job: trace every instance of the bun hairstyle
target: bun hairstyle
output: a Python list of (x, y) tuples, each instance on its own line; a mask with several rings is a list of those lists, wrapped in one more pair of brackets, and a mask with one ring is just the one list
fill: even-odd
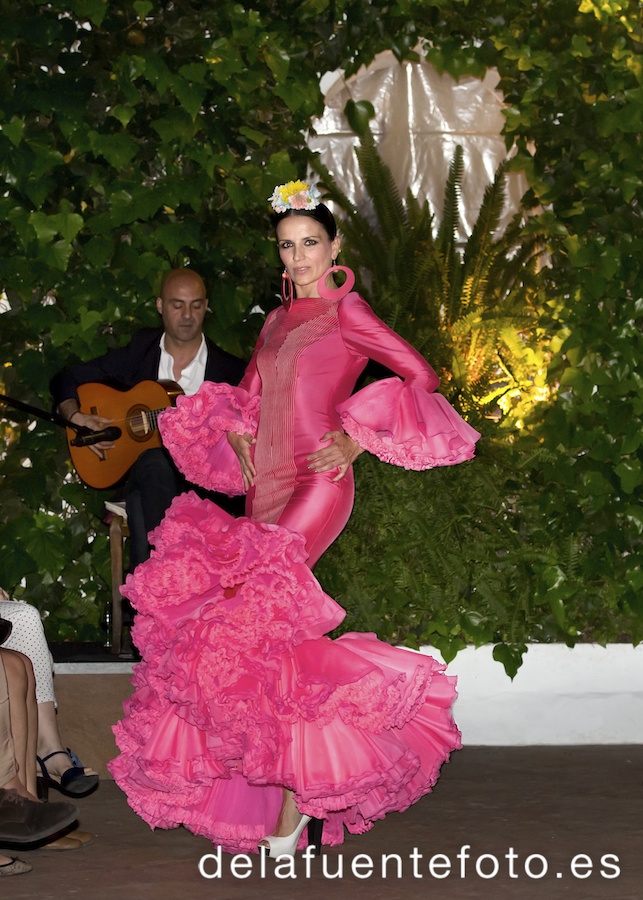
[(280, 222), (285, 219), (292, 216), (303, 216), (313, 219), (323, 226), (331, 241), (337, 236), (337, 227), (335, 219), (329, 208), (320, 202), (314, 209), (288, 209), (281, 213), (274, 213), (271, 218), (275, 230)]

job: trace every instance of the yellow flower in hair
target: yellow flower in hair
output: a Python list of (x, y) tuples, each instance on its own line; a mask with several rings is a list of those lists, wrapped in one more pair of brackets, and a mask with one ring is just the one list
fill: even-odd
[(300, 193), (300, 192), (309, 190), (310, 186), (309, 184), (300, 180), (292, 181), (280, 187), (279, 192), (283, 202), (287, 205), (292, 197)]
[(313, 209), (319, 205), (321, 196), (317, 187), (301, 180), (297, 180), (276, 186), (269, 200), (275, 212), (282, 213), (290, 209)]

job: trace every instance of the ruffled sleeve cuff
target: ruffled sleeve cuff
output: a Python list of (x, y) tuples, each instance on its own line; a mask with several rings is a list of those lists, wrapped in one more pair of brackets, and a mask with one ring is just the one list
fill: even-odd
[(238, 458), (226, 438), (226, 431), (255, 434), (257, 429), (260, 400), (259, 396), (250, 396), (246, 390), (223, 383), (205, 382), (194, 396), (180, 396), (177, 400), (177, 407), (165, 409), (159, 416), (159, 429), (165, 446), (179, 469), (189, 482), (230, 496), (243, 494), (244, 490)]
[(422, 470), (440, 466), (453, 465), (472, 458), (475, 452), (475, 444), (481, 435), (462, 418), (441, 394), (432, 393), (396, 378), (388, 378), (368, 385), (337, 407), (345, 432), (363, 448), (382, 460), (407, 469)]

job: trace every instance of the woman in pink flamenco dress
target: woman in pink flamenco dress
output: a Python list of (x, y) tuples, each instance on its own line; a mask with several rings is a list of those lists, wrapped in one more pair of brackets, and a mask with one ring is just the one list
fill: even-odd
[[(401, 811), (430, 791), (451, 751), (460, 747), (460, 736), (451, 715), (456, 683), (434, 659), (380, 642), (373, 634), (346, 633), (334, 641), (326, 636), (346, 614), (321, 588), (310, 570), (343, 529), (353, 508), (353, 462), (364, 449), (391, 463), (417, 470), (471, 459), (478, 436), (435, 390), (439, 379), (420, 354), (378, 319), (352, 287), (352, 272), (339, 290), (331, 277), (340, 245), (334, 220), (314, 186), (293, 182), (276, 188), (272, 198), (283, 277), (284, 304), (268, 316), (240, 387), (209, 383), (160, 416), (163, 441), (190, 482), (231, 494), (247, 492), (246, 517), (235, 519), (192, 491), (177, 498), (152, 537), (153, 556), (128, 576), (123, 592), (138, 610), (132, 634), (143, 658), (134, 671), (135, 691), (114, 731), (121, 753), (109, 766), (133, 809), (153, 827), (170, 828), (182, 825), (232, 853), (265, 851), (289, 855), (309, 840), (332, 845), (342, 843), (345, 831), (363, 834), (390, 811)], [(351, 393), (369, 357), (399, 375)]]

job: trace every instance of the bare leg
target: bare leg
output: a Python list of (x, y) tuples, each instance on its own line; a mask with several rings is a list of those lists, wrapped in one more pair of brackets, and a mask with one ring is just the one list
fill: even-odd
[(19, 776), (15, 776), (9, 781), (5, 783), (1, 786), (2, 790), (13, 790), (20, 795), (33, 802), (40, 802), (36, 796), (28, 791), (20, 780)]
[[(44, 761), (48, 775), (59, 781), (64, 773), (72, 767), (72, 760), (67, 750), (63, 744), (58, 729), (56, 707), (53, 701), (37, 703), (38, 725), (38, 733), (37, 750), (39, 758)], [(85, 775), (94, 777), (97, 784), (98, 780), (97, 773), (90, 767), (83, 767)], [(85, 785), (88, 792), (92, 787), (91, 782)]]
[(15, 754), (18, 766), (19, 778), (29, 793), (34, 796), (37, 792), (36, 777), (36, 754), (38, 717), (35, 693), (35, 680), (30, 660), (22, 654), (5, 649), (2, 654), (6, 672), (9, 696), (11, 727), (14, 742)]
[(43, 757), (55, 751), (64, 750), (58, 729), (55, 705), (53, 701), (38, 703), (38, 738), (37, 747), (39, 756)]
[[(283, 788), (283, 802), (276, 825), (272, 832), (271, 836), (276, 837), (286, 837), (293, 833), (302, 819), (302, 815), (297, 808), (295, 804), (293, 792)], [(259, 846), (268, 846), (267, 842), (263, 840), (259, 842)]]
[(55, 705), (52, 701), (37, 704), (38, 724), (38, 733), (37, 748), (38, 756), (44, 759), (48, 755), (62, 750), (66, 755), (53, 756), (46, 764), (48, 772), (55, 776), (60, 776), (70, 767), (71, 762), (62, 743), (58, 729)]

